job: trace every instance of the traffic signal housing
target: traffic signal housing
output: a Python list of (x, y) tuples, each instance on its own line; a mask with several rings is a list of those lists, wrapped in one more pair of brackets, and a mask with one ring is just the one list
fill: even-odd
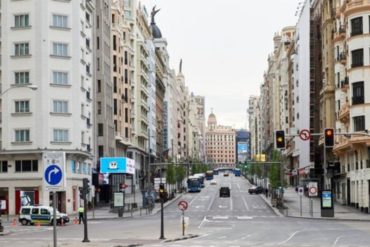
[(160, 183), (159, 188), (159, 197), (162, 199), (164, 199), (165, 195), (165, 191), (164, 184), (162, 183)]
[(85, 178), (83, 180), (83, 184), (82, 188), (78, 189), (80, 190), (80, 198), (84, 200), (86, 199), (87, 194), (89, 194), (90, 190), (89, 179)]
[(285, 149), (285, 132), (283, 130), (279, 130), (275, 132), (275, 136), (276, 148), (281, 149)]
[(333, 147), (334, 145), (334, 129), (332, 128), (326, 128), (324, 131), (325, 146), (328, 147)]

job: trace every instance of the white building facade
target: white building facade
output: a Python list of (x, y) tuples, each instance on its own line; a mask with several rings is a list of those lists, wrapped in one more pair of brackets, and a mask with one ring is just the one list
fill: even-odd
[[(79, 197), (79, 189), (82, 185), (82, 178), (91, 178), (93, 133), (92, 127), (93, 119), (93, 99), (92, 76), (94, 67), (92, 51), (94, 47), (92, 32), (94, 7), (92, 1), (16, 1), (2, 1), (1, 10), (1, 52), (2, 56), (1, 79), (2, 94), (1, 99), (1, 111), (2, 115), (0, 160), (1, 165), (0, 182), (0, 200), (6, 200), (8, 214), (17, 214), (22, 204), (22, 197), (29, 197), (31, 203), (49, 205), (51, 200), (50, 193), (43, 185), (43, 176), (45, 165), (42, 157), (45, 152), (63, 152), (65, 156), (65, 168), (66, 188), (58, 192), (58, 210), (69, 213), (76, 212), (80, 202)], [(32, 84), (39, 88), (35, 91), (31, 91), (26, 87)]]

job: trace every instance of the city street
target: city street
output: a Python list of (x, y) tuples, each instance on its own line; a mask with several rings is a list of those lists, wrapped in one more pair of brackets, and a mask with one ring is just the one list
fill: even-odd
[[(89, 243), (82, 243), (83, 235), (83, 225), (74, 225), (70, 223), (62, 227), (58, 227), (58, 246), (127, 246), (136, 244), (147, 246), (306, 246), (324, 246), (328, 247), (337, 246), (369, 246), (370, 240), (370, 224), (366, 222), (287, 218), (276, 215), (272, 209), (267, 205), (260, 195), (249, 195), (247, 191), (250, 185), (243, 177), (235, 177), (231, 174), (227, 178), (221, 173), (215, 177), (218, 185), (210, 185), (208, 180), (200, 193), (187, 193), (167, 206), (165, 210), (164, 240), (160, 240), (160, 211), (154, 215), (135, 216), (132, 218), (89, 221)], [(51, 226), (22, 226), (18, 225), (15, 227), (7, 226), (11, 233), (5, 236), (0, 236), (0, 246), (24, 246), (31, 247), (52, 246), (53, 231)], [(181, 213), (177, 205), (180, 200), (186, 200), (189, 206), (184, 215), (189, 218), (189, 224), (186, 229), (185, 235), (186, 239), (182, 239), (181, 218)], [(219, 188), (222, 184), (231, 187), (231, 197), (219, 198)]]

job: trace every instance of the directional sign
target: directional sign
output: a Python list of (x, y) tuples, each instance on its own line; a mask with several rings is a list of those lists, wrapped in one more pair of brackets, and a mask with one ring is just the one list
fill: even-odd
[(311, 136), (311, 135), (310, 131), (306, 129), (302, 129), (299, 134), (299, 136), (301, 139), (302, 140), (307, 141), (305, 140), (310, 140)]
[(61, 181), (63, 176), (61, 168), (58, 165), (52, 164), (45, 170), (44, 176), (46, 183), (52, 186), (58, 185)]
[(188, 203), (185, 201), (183, 200), (178, 203), (178, 208), (183, 211), (187, 209), (188, 207)]
[(65, 153), (63, 152), (45, 152), (43, 155), (44, 171), (43, 178), (44, 182), (44, 186), (49, 190), (59, 190), (64, 189), (65, 185)]

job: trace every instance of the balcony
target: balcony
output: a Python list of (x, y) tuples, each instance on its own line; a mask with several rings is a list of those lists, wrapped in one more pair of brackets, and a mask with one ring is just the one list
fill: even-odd
[(349, 121), (349, 115), (350, 109), (349, 104), (347, 101), (342, 107), (339, 112), (339, 116), (338, 117), (340, 121), (344, 123), (348, 123)]
[(364, 6), (368, 7), (370, 6), (366, 6), (370, 4), (370, 0), (348, 0), (347, 3), (345, 11), (345, 15), (347, 15), (351, 13), (355, 12), (362, 9)]
[(334, 42), (338, 42), (344, 40), (344, 39), (346, 35), (346, 30), (344, 26), (342, 25), (341, 25), (335, 34), (334, 38)]
[(339, 55), (339, 61), (343, 64), (345, 64), (347, 59), (345, 52), (341, 52)]
[(343, 92), (347, 92), (349, 87), (349, 78), (347, 77), (345, 77), (344, 80), (341, 80), (340, 85), (340, 87)]
[(364, 97), (363, 96), (361, 97), (352, 97), (352, 105), (363, 104), (364, 104)]

